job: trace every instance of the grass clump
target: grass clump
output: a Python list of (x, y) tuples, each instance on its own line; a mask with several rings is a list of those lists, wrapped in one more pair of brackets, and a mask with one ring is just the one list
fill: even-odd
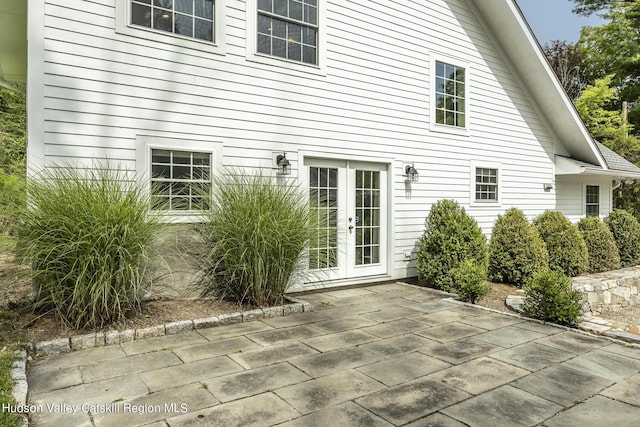
[(560, 271), (571, 277), (579, 275), (587, 271), (589, 266), (588, 261), (588, 252), (584, 240), (577, 227), (574, 225), (560, 212), (547, 210), (534, 220), (534, 224), (545, 244), (549, 257), (549, 267), (553, 270)]
[(531, 317), (564, 325), (571, 326), (576, 326), (579, 321), (579, 317), (581, 313), (581, 293), (572, 289), (569, 278), (564, 273), (547, 269), (538, 273), (524, 285), (525, 295), (524, 302), (522, 306), (523, 310)]
[(530, 224), (522, 211), (516, 208), (511, 208), (503, 215), (499, 215), (494, 227), (489, 247), (489, 265), (488, 269), (489, 277), (492, 281), (508, 283), (521, 287), (536, 273), (548, 267), (549, 260), (545, 245), (536, 228)]
[(590, 216), (582, 219), (578, 222), (578, 227), (586, 244), (589, 256), (589, 272), (594, 273), (618, 269), (621, 267), (619, 252), (612, 233), (606, 225), (599, 217)]
[(612, 234), (619, 252), (621, 267), (627, 267), (634, 266), (640, 264), (640, 222), (630, 213), (624, 210), (616, 209), (604, 220)]
[(160, 225), (156, 219), (147, 216), (149, 204), (139, 185), (124, 173), (108, 168), (84, 171), (62, 167), (50, 169), (28, 183), (29, 207), (18, 226), (17, 254), (31, 266), (33, 280), (37, 287), (36, 303), (37, 307), (52, 307), (63, 321), (75, 328), (100, 327), (123, 318), (130, 312), (139, 312), (142, 293), (145, 285), (146, 268), (151, 257), (152, 247), (158, 236)]
[(306, 248), (317, 235), (318, 220), (309, 206), (308, 196), (293, 184), (276, 182), (274, 178), (256, 174), (247, 174), (242, 171), (234, 171), (216, 180), (213, 189), (211, 210), (207, 213), (207, 221), (201, 228), (205, 249), (201, 262), (203, 275), (199, 283), (203, 294), (234, 299), (240, 303), (261, 306), (280, 304), (289, 284), (301, 277), (308, 267)]
[[(416, 267), (421, 281), (446, 291), (453, 292), (458, 292), (460, 283), (452, 274), (453, 270), (459, 267), (466, 260), (471, 260), (475, 266), (482, 270), (486, 270), (487, 260), (487, 241), (476, 221), (456, 202), (452, 200), (442, 200), (433, 205), (425, 222), (425, 232), (418, 241), (417, 262)], [(462, 272), (458, 272), (458, 279), (460, 279)]]

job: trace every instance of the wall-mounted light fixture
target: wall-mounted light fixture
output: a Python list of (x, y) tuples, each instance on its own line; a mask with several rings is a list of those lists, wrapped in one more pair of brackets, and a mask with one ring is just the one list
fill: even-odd
[(551, 191), (553, 188), (553, 184), (549, 183), (544, 183), (546, 184), (543, 184), (544, 191), (547, 192)]
[(413, 163), (411, 165), (407, 165), (405, 168), (405, 173), (406, 181), (418, 181), (419, 174)]
[(286, 152), (282, 154), (277, 155), (276, 159), (276, 163), (278, 168), (278, 173), (282, 175), (289, 175), (291, 172), (291, 165), (290, 161), (286, 158)]

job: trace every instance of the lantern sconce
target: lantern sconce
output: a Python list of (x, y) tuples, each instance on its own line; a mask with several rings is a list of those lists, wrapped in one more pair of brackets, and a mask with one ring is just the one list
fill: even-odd
[(284, 153), (282, 154), (277, 155), (276, 160), (277, 167), (278, 171), (278, 174), (285, 175), (290, 175), (291, 173), (291, 165), (290, 161), (286, 158), (286, 152), (282, 152)]
[(419, 174), (413, 163), (411, 165), (407, 165), (405, 168), (405, 173), (406, 181), (418, 181)]

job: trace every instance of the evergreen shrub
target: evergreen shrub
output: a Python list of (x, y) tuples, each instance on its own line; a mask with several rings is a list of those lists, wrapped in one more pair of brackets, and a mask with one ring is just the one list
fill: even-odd
[(562, 272), (547, 269), (537, 273), (524, 286), (525, 296), (522, 308), (531, 317), (564, 325), (571, 326), (577, 326), (581, 312), (581, 296), (580, 292), (572, 289), (569, 278)]
[(451, 276), (454, 283), (455, 291), (462, 300), (468, 302), (475, 304), (479, 300), (486, 296), (491, 291), (491, 285), (486, 282), (487, 272), (486, 267), (479, 265), (470, 259), (466, 259), (459, 264), (459, 266), (451, 270)]
[(547, 210), (534, 220), (534, 224), (545, 243), (549, 258), (549, 265), (550, 269), (563, 272), (569, 277), (573, 277), (586, 272), (589, 266), (588, 261), (588, 252), (584, 240), (577, 227), (573, 224), (560, 212)]
[(586, 244), (589, 256), (589, 272), (594, 273), (618, 269), (621, 267), (619, 252), (614, 239), (613, 235), (607, 226), (599, 217), (589, 216), (580, 220), (578, 227)]
[(619, 252), (621, 267), (627, 267), (634, 266), (640, 264), (640, 223), (630, 212), (616, 208), (605, 220), (605, 222), (612, 234)]
[(446, 291), (457, 292), (457, 286), (451, 273), (453, 269), (459, 267), (462, 262), (469, 259), (481, 269), (486, 269), (487, 261), (487, 243), (486, 238), (475, 220), (467, 214), (465, 210), (452, 200), (441, 200), (433, 205), (425, 222), (425, 232), (418, 241), (417, 262), (416, 267), (421, 281)]
[(548, 256), (545, 245), (536, 228), (530, 224), (522, 211), (516, 208), (510, 208), (503, 215), (499, 215), (493, 230), (489, 248), (489, 261), (488, 272), (490, 280), (513, 284), (520, 287), (536, 273), (548, 267)]

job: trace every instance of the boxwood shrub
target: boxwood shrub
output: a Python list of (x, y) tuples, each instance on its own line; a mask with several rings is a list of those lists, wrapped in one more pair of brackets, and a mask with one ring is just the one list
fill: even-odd
[(594, 273), (618, 269), (621, 267), (619, 252), (612, 234), (606, 225), (599, 217), (589, 216), (580, 220), (578, 227), (583, 237), (586, 244), (589, 256), (589, 272)]
[(636, 218), (630, 213), (624, 210), (616, 209), (604, 220), (613, 235), (620, 256), (621, 266), (624, 267), (634, 266), (640, 264), (640, 224)]
[(546, 269), (533, 276), (524, 286), (525, 296), (522, 308), (531, 317), (570, 326), (577, 325), (581, 311), (581, 293), (571, 288), (570, 280), (564, 273)]
[(549, 257), (549, 267), (553, 270), (560, 271), (571, 277), (584, 273), (588, 270), (588, 252), (584, 240), (577, 227), (574, 225), (560, 212), (547, 210), (534, 220), (534, 224), (545, 244)]
[(548, 267), (548, 256), (545, 245), (536, 228), (530, 224), (522, 211), (516, 208), (511, 208), (503, 215), (499, 215), (493, 230), (489, 248), (489, 260), (488, 271), (490, 280), (513, 284), (520, 287), (536, 273)]
[(482, 270), (486, 270), (487, 260), (487, 243), (486, 238), (475, 220), (467, 214), (465, 210), (452, 200), (441, 200), (433, 205), (425, 222), (425, 232), (418, 241), (417, 262), (416, 267), (421, 281), (447, 291), (456, 292), (457, 286), (451, 272), (465, 260), (470, 259)]
[(491, 290), (491, 285), (486, 282), (487, 272), (486, 266), (479, 265), (469, 258), (461, 262), (459, 266), (451, 270), (451, 276), (454, 283), (455, 291), (462, 300), (475, 304), (480, 299), (486, 296)]

